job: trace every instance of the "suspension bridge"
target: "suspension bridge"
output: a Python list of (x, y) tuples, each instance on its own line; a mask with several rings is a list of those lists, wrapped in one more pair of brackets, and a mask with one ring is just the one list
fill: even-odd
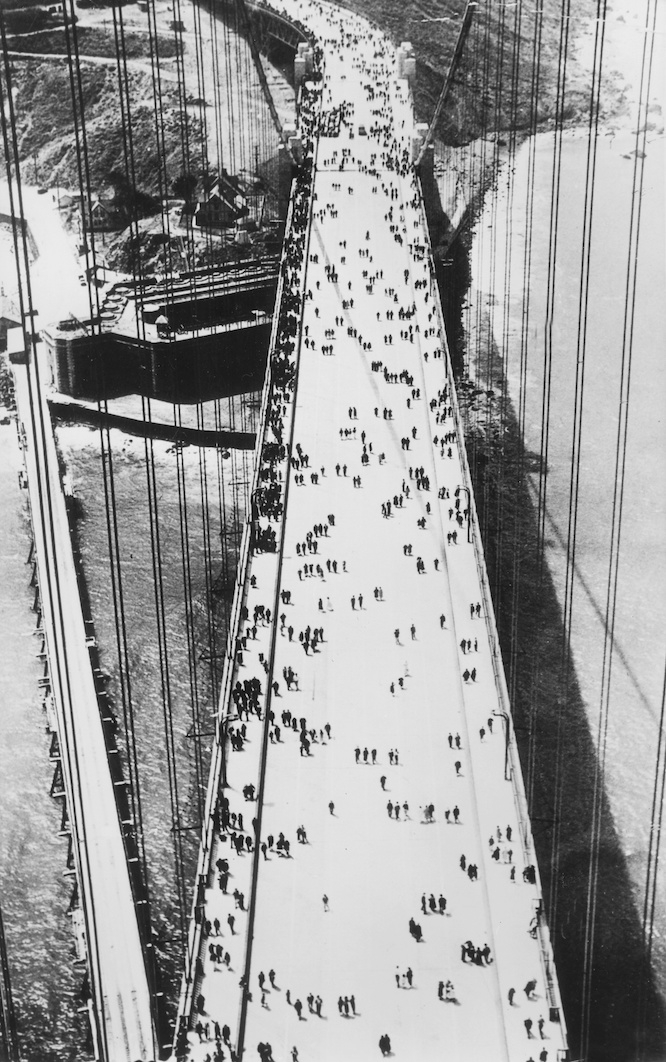
[[(87, 1000), (94, 1056), (107, 1060), (196, 1059), (361, 1059), (382, 1056), (468, 1059), (570, 1059), (568, 1037), (490, 590), (430, 235), (423, 181), (432, 180), (432, 136), (474, 13), (469, 4), (432, 126), (417, 123), (414, 110), (415, 55), (410, 43), (397, 47), (368, 20), (321, 0), (272, 0), (271, 5), (240, 5), (251, 57), (270, 110), (279, 153), (295, 166), (281, 256), (235, 272), (172, 274), (155, 287), (134, 282), (110, 316), (92, 292), (90, 320), (40, 335), (28, 306), (37, 306), (25, 231), (14, 242), (25, 301), (23, 328), (10, 337), (18, 417), (32, 516), (41, 633), (47, 661), (46, 697), (57, 737), (55, 795), (64, 797), (63, 830), (71, 839), (68, 865), (76, 877), (76, 941), (87, 972)], [(75, 378), (74, 362), (110, 334), (140, 352), (152, 349), (152, 377), (142, 392), (154, 398), (204, 402), (208, 393), (175, 398), (188, 374), (181, 363), (156, 384), (161, 347), (199, 350), (201, 342), (229, 343), (230, 324), (200, 317), (230, 296), (240, 301), (238, 328), (270, 330), (255, 448), (216, 711), (211, 714), (209, 781), (199, 787), (201, 840), (181, 952), (184, 969), (176, 1014), (169, 1021), (151, 924), (150, 889), (134, 789), (124, 778), (101, 683), (96, 642), (81, 606), (81, 569), (68, 514), (72, 496), (58, 456), (47, 388)], [(296, 49), (297, 122), (281, 120), (261, 68), (259, 46)], [(103, 378), (113, 384), (102, 397), (94, 373), (85, 383), (104, 411), (110, 392), (143, 390), (113, 365), (115, 352), (106, 344)], [(2, 995), (8, 1057), (20, 1057), (11, 1035), (11, 990), (6, 977)], [(277, 284), (274, 306), (247, 320), (249, 305)], [(20, 186), (11, 184), (13, 215), (24, 217)], [(162, 310), (172, 335), (150, 331)]]

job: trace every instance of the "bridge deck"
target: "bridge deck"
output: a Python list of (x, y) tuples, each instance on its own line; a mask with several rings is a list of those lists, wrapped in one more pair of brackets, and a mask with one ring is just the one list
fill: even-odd
[[(366, 24), (329, 5), (300, 3), (295, 14), (312, 27), (325, 49), (324, 111), (348, 104), (339, 136), (319, 139), (306, 288), (295, 402), (284, 406), (286, 438), (294, 440), (280, 553), (252, 556), (245, 585), (246, 639), (233, 681), (260, 678), (262, 711), (275, 713), (269, 741), (257, 714), (239, 719), (230, 703), (226, 722), (235, 731), (245, 722), (246, 743), (228, 756), (226, 795), (231, 817), (213, 843), (188, 1058), (210, 1058), (216, 1026), (228, 1025), (235, 1050), (269, 1042), (276, 1062), (290, 1058), (353, 1061), (376, 1057), (379, 1037), (388, 1033), (395, 1056), (425, 1062), (443, 1057), (462, 1062), (555, 1057), (566, 1048), (564, 1025), (557, 1020), (557, 982), (546, 985), (542, 949), (548, 930), (529, 933), (541, 895), (522, 875), (535, 860), (519, 787), (506, 780), (505, 720), (491, 652), (492, 620), (486, 613), (474, 545), (468, 542), (468, 482), (417, 187), (409, 166), (400, 175), (390, 161), (409, 151), (413, 120), (407, 87), (394, 77), (394, 50)], [(230, 844), (231, 833), (253, 833), (253, 817), (267, 852), (239, 855)], [(490, 962), (460, 961), (466, 941), (487, 952)], [(322, 628), (324, 640), (314, 648), (302, 645), (303, 632)], [(428, 912), (429, 894), (446, 899), (445, 914)], [(229, 860), (229, 884), (217, 879), (216, 863)], [(322, 998), (321, 1016), (308, 1010), (308, 995)], [(272, 609), (271, 621), (254, 620), (255, 607)], [(256, 787), (261, 806), (242, 795), (248, 783)], [(439, 984), (451, 980), (450, 1001), (439, 999)], [(288, 691), (283, 672), (291, 667), (299, 679)], [(299, 739), (302, 718), (311, 743), (307, 753)], [(423, 929), (420, 943), (409, 932), (410, 917)], [(288, 856), (276, 849), (280, 833), (291, 843)], [(533, 1020), (534, 1047), (526, 1034), (525, 1019)], [(307, 843), (297, 843), (298, 827), (306, 830)], [(461, 865), (478, 867), (475, 881)]]

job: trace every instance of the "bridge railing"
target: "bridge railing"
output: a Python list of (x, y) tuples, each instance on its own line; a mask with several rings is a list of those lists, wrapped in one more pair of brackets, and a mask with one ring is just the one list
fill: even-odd
[[(226, 750), (225, 731), (231, 698), (231, 690), (235, 664), (234, 647), (240, 626), (242, 609), (245, 597), (248, 567), (251, 555), (252, 522), (250, 509), (243, 531), (237, 565), (235, 587), (228, 628), (224, 664), (205, 806), (201, 845), (198, 860), (193, 903), (193, 915), (190, 924), (185, 962), (185, 977), (178, 1009), (179, 1019), (191, 1012), (195, 983), (194, 969), (201, 942), (201, 907), (202, 897), (208, 879), (214, 834), (214, 813), (218, 798), (220, 783), (224, 771)], [(273, 384), (272, 359), (278, 332), (280, 307), (284, 285), (284, 250), (293, 215), (293, 198), (290, 199), (285, 228), (285, 240), (281, 259), (271, 331), (266, 371), (259, 414), (259, 426), (255, 445), (250, 498), (258, 488), (262, 452), (266, 437), (267, 415)]]
[[(271, 726), (273, 689), (275, 684), (274, 666), (278, 631), (278, 617), (285, 542), (285, 525), (291, 480), (288, 472), (294, 450), (295, 415), (298, 396), (298, 378), (303, 336), (302, 322), (306, 293), (306, 284), (312, 229), (312, 220), (314, 205), (314, 184), (319, 146), (319, 136), (313, 138), (313, 146), (309, 181), (307, 218), (300, 265), (292, 269), (292, 284), (295, 280), (299, 303), (299, 326), (296, 335), (291, 337), (294, 343), (293, 362), (294, 366), (293, 389), (282, 423), (286, 444), (286, 454), (283, 462), (286, 472), (282, 494), (283, 512), (277, 545), (277, 560), (273, 592), (270, 646), (266, 676), (266, 694), (264, 704), (264, 720), (258, 780), (256, 838), (254, 847), (244, 971), (242, 981), (244, 988), (241, 999), (236, 1055), (241, 1058), (244, 1052), (247, 1015), (247, 1005), (251, 997), (248, 991), (261, 849), (257, 840), (261, 837), (267, 762)], [(322, 95), (319, 91), (317, 98), (315, 121), (319, 124), (321, 113)]]
[(469, 501), (468, 522), (482, 596), (485, 622), (491, 651), (491, 660), (500, 708), (496, 713), (503, 719), (505, 730), (505, 779), (511, 782), (523, 849), (528, 862), (534, 869), (537, 896), (536, 925), (542, 969), (552, 1020), (562, 1021), (562, 1009), (558, 983), (554, 971), (554, 961), (550, 936), (544, 914), (543, 895), (522, 772), (513, 724), (512, 712), (487, 571), (471, 475), (467, 458), (463, 425), (461, 417), (438, 284), (434, 270), (434, 260), (421, 184), (417, 174), (421, 219), (429, 254), (431, 292), (435, 305), (445, 357), (446, 374), (457, 437), (462, 471), (463, 489), (467, 490)]
[(308, 27), (295, 18), (289, 18), (277, 10), (266, 0), (248, 0), (247, 6), (250, 11), (262, 15), (280, 26), (286, 26), (291, 31), (292, 37), (280, 37), (276, 32), (276, 38), (289, 47), (293, 47), (293, 37), (294, 33), (302, 41), (308, 41), (312, 43), (317, 43)]

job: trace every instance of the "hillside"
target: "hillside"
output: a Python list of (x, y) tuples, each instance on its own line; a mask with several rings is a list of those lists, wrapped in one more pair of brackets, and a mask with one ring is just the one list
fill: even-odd
[[(478, 4), (460, 67), (438, 127), (438, 137), (451, 144), (467, 142), (491, 130), (529, 129), (532, 119), (533, 80), (538, 71), (539, 85), (536, 121), (542, 125), (554, 117), (560, 28), (560, 4), (543, 5), (542, 35), (538, 55), (533, 48), (535, 5), (486, 5)], [(337, 0), (344, 6), (374, 20), (395, 42), (410, 41), (414, 45), (417, 69), (416, 102), (420, 117), (426, 121), (430, 120), (451, 60), (465, 8), (458, 0)], [(588, 88), (576, 67), (574, 55), (569, 72), (567, 98), (567, 118), (574, 120), (587, 109)], [(592, 17), (597, 7), (591, 0), (578, 0), (574, 6), (576, 19)]]
[[(76, 134), (81, 137), (81, 124), (74, 121), (68, 65), (66, 61), (59, 62), (37, 59), (27, 59), (15, 64), (17, 130), (21, 156), (24, 161), (24, 177), (35, 182), (77, 188), (79, 183), (79, 169)], [(81, 60), (81, 92), (85, 107), (85, 131), (92, 189), (97, 190), (106, 185), (112, 171), (123, 170), (125, 157), (123, 127), (115, 63), (96, 64)], [(151, 195), (159, 192), (159, 156), (155, 127), (152, 78), (147, 72), (128, 68), (127, 79), (131, 101), (134, 184)], [(172, 180), (182, 169), (182, 134), (184, 123), (181, 117), (177, 84), (163, 82), (161, 96), (165, 148), (165, 167)], [(197, 119), (188, 114), (186, 120), (191, 134), (197, 130)]]

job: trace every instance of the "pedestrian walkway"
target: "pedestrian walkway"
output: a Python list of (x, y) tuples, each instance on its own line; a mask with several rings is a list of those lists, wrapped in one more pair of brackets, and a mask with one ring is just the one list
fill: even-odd
[(228, 759), (199, 912), (201, 931), (184, 1014), (192, 1014), (187, 1057), (204, 1060), (243, 1052), (266, 1059), (366, 1060), (384, 1054), (427, 1062), (445, 1056), (455, 1062), (565, 1058), (566, 1037), (541, 909), (538, 875), (504, 700), (490, 641), (495, 629), (481, 578), (474, 513), (419, 189), (410, 165), (414, 120), (407, 83), (396, 77), (395, 51), (376, 29), (340, 8), (303, 0), (288, 9), (312, 30), (323, 48), (325, 68), (313, 195), (311, 225), (304, 243), (303, 309), (293, 357), (295, 373), (269, 407), (262, 454), (275, 453), (257, 497), (277, 550), (253, 553), (247, 571), (226, 716)]

